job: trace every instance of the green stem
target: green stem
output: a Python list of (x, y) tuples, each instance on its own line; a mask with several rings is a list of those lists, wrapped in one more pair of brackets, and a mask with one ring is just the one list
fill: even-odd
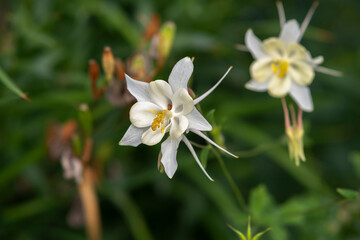
[(240, 158), (248, 158), (256, 156), (264, 152), (273, 148), (278, 145), (280, 145), (285, 141), (286, 137), (284, 134), (282, 137), (273, 141), (260, 145), (259, 146), (249, 150), (247, 150), (236, 152), (234, 153)]
[(236, 184), (227, 168), (223, 159), (219, 153), (212, 147), (211, 148), (211, 149), (219, 163), (233, 191), (235, 196), (236, 196), (237, 200), (242, 208), (246, 211), (247, 209), (247, 207), (244, 199), (239, 189)]

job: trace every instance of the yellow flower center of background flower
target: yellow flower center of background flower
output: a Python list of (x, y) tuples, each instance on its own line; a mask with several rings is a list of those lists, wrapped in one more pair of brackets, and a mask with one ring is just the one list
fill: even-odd
[(276, 59), (271, 63), (271, 67), (272, 69), (274, 74), (278, 76), (280, 78), (282, 78), (287, 74), (289, 66), (289, 61), (280, 59)]
[(151, 129), (154, 131), (161, 127), (161, 133), (164, 133), (165, 129), (165, 126), (161, 126), (164, 124), (164, 119), (171, 116), (172, 115), (170, 111), (166, 110), (156, 112), (156, 111), (151, 110), (150, 112), (156, 114), (156, 115), (152, 123)]

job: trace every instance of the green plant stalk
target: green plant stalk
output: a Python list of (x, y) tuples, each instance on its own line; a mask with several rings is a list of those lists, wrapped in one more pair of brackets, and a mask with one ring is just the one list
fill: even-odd
[(135, 240), (151, 240), (153, 239), (145, 220), (140, 210), (136, 204), (126, 192), (116, 187), (116, 191), (113, 191), (110, 185), (111, 184), (103, 183), (102, 184), (99, 189), (100, 193), (106, 196), (119, 210), (123, 212), (128, 221), (133, 235)]
[(221, 168), (225, 175), (236, 197), (236, 198), (243, 210), (247, 211), (247, 208), (246, 203), (240, 191), (232, 177), (226, 166), (224, 161), (219, 153), (212, 147), (211, 148), (211, 149), (219, 163), (221, 167)]

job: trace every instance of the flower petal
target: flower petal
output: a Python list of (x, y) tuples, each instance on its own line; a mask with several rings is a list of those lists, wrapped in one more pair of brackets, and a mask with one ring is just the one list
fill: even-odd
[(148, 88), (149, 83), (144, 82), (133, 79), (129, 76), (126, 74), (125, 74), (127, 86), (127, 88), (132, 95), (140, 102), (141, 101), (151, 101), (149, 93)]
[(188, 129), (194, 129), (202, 131), (210, 131), (212, 130), (212, 126), (210, 124), (201, 114), (195, 107), (192, 112), (186, 116), (189, 122)]
[(239, 157), (235, 155), (223, 148), (217, 144), (209, 138), (203, 133), (201, 131), (195, 130), (193, 130), (191, 131), (204, 139), (214, 146), (218, 148), (228, 154), (236, 158), (237, 158)]
[(289, 20), (291, 21), (287, 21), (281, 31), (280, 35), (280, 39), (286, 44), (290, 43), (291, 42), (298, 42), (298, 39), (300, 35), (300, 30), (298, 22), (295, 20)]
[(174, 114), (175, 115), (184, 115), (188, 114), (193, 110), (194, 106), (194, 102), (187, 90), (188, 89), (183, 88), (179, 88), (175, 93), (172, 98), (172, 111)]
[(162, 155), (161, 162), (164, 167), (165, 172), (170, 179), (171, 179), (176, 171), (178, 166), (176, 158), (177, 152), (178, 147), (181, 140), (181, 138), (175, 140), (170, 137), (168, 137), (161, 145), (161, 151)]
[(250, 81), (246, 83), (245, 87), (248, 89), (255, 91), (262, 92), (267, 90), (268, 88), (269, 81), (261, 82), (260, 83), (256, 81), (252, 80), (250, 80)]
[(304, 47), (297, 43), (293, 42), (291, 43), (289, 43), (286, 47), (286, 51), (288, 59), (293, 60), (295, 60), (308, 61), (309, 57), (309, 53), (308, 52)]
[(177, 62), (173, 68), (169, 77), (168, 81), (174, 93), (177, 89), (182, 88), (183, 88), (187, 89), (187, 85), (188, 81), (190, 78), (194, 68), (192, 60), (188, 57), (185, 57)]
[(268, 87), (268, 91), (271, 96), (276, 97), (284, 97), (290, 90), (291, 84), (291, 80), (288, 74), (284, 78), (280, 78), (276, 76), (273, 76), (270, 81)]
[(305, 62), (301, 61), (295, 61), (291, 62), (288, 74), (291, 78), (293, 81), (302, 86), (309, 85), (312, 81), (314, 77), (314, 71), (313, 67), (309, 64)]
[(313, 103), (309, 87), (305, 86), (299, 86), (298, 84), (294, 83), (291, 84), (290, 95), (302, 110), (309, 112), (313, 111)]
[(248, 48), (254, 59), (258, 59), (266, 56), (262, 49), (262, 43), (256, 36), (251, 29), (248, 29), (245, 36), (245, 43), (247, 48)]
[(138, 128), (131, 124), (127, 131), (125, 133), (121, 140), (120, 139), (119, 145), (133, 146), (135, 147), (141, 144), (141, 140), (142, 134), (148, 129), (146, 128)]
[(195, 152), (195, 151), (192, 146), (188, 139), (184, 136), (183, 135), (183, 140), (186, 145), (192, 154), (196, 161), (199, 166), (206, 176), (212, 181), (214, 181), (209, 175), (206, 171), (202, 165)]
[(201, 101), (207, 97), (211, 92), (215, 90), (218, 85), (220, 84), (230, 71), (232, 68), (232, 66), (230, 66), (228, 70), (226, 72), (216, 84), (206, 92), (200, 96), (195, 99), (194, 101), (194, 105), (198, 104)]
[(147, 127), (151, 125), (155, 117), (156, 113), (152, 112), (153, 111), (157, 112), (162, 110), (160, 107), (153, 103), (149, 102), (137, 102), (131, 107), (130, 112), (130, 120), (132, 124), (136, 127), (140, 128)]
[(188, 127), (189, 123), (188, 119), (184, 116), (180, 115), (182, 116), (173, 117), (171, 121), (170, 134), (171, 137), (176, 140), (177, 139), (178, 139), (181, 137)]
[(278, 38), (276, 38), (272, 37), (263, 41), (262, 48), (264, 52), (264, 53), (273, 58), (284, 58), (286, 53), (286, 49), (283, 41)]
[(260, 83), (269, 80), (269, 79), (273, 74), (273, 72), (271, 68), (271, 63), (273, 59), (268, 57), (264, 58), (262, 58), (255, 61), (251, 64), (250, 69), (250, 73), (253, 80)]
[(153, 102), (159, 106), (164, 109), (168, 109), (168, 104), (171, 104), (171, 100), (173, 93), (170, 86), (166, 81), (162, 80), (156, 80), (149, 83), (149, 91), (150, 97)]
[[(161, 128), (157, 128), (154, 132), (151, 127), (149, 129), (144, 132), (141, 138), (141, 142), (144, 144), (149, 145), (147, 146), (152, 146), (160, 142), (167, 131), (163, 131), (163, 133), (161, 132)], [(168, 126), (169, 128), (169, 125)]]

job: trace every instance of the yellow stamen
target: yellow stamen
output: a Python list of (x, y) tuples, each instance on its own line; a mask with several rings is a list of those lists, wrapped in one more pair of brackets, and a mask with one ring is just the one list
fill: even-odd
[(171, 115), (172, 115), (170, 111), (166, 110), (155, 112), (157, 111), (150, 110), (151, 113), (156, 114), (156, 115), (153, 121), (151, 128), (154, 131), (161, 127), (161, 133), (164, 133), (166, 127), (162, 126), (165, 122), (165, 118), (171, 117)]
[(274, 74), (278, 76), (280, 78), (282, 78), (287, 74), (289, 66), (289, 61), (281, 59), (276, 59), (271, 63), (271, 67), (272, 69)]

